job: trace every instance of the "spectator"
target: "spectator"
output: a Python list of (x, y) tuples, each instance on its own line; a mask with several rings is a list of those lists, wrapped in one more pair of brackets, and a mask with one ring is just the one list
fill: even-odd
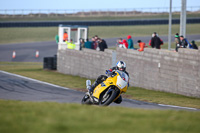
[(69, 49), (75, 49), (76, 47), (76, 45), (74, 44), (72, 39), (71, 38), (70, 42), (66, 41), (67, 47)]
[[(162, 39), (160, 39), (161, 43), (162, 46), (164, 44)], [(151, 46), (151, 38), (149, 41), (149, 46)], [(153, 32), (152, 37), (154, 37), (154, 33)], [(161, 48), (162, 47), (158, 48), (161, 49)], [(158, 34), (157, 35), (158, 37)], [(146, 47), (147, 47), (147, 46), (146, 45)]]
[(96, 50), (98, 46), (98, 36), (96, 34), (94, 37), (94, 49)]
[(193, 49), (198, 49), (198, 46), (196, 45), (194, 40), (192, 40), (191, 43)]
[(91, 43), (87, 37), (85, 44), (84, 43), (85, 48), (92, 49), (92, 41)]
[(123, 48), (123, 43), (122, 38), (119, 38), (117, 41), (117, 42), (116, 46), (122, 48)]
[(178, 33), (176, 33), (175, 36), (175, 44), (176, 48), (175, 49), (177, 53), (178, 51), (178, 50), (180, 47), (181, 41), (180, 43), (180, 38)]
[(99, 43), (98, 44), (100, 51), (105, 51), (103, 50), (108, 48), (105, 40), (104, 40), (100, 38), (98, 39)]
[(183, 35), (181, 35), (180, 38), (180, 47), (185, 48), (187, 48), (188, 44), (186, 39), (185, 39)]
[(123, 47), (127, 49), (128, 49), (128, 44), (126, 40), (124, 38), (123, 41)]
[(134, 44), (132, 39), (130, 35), (127, 36), (128, 42), (128, 49), (134, 49)]
[(119, 44), (122, 44), (122, 40), (124, 39), (120, 38), (117, 40), (118, 45)]
[(86, 47), (84, 45), (85, 43), (84, 39), (80, 38), (80, 50), (82, 50), (82, 48)]
[(140, 48), (140, 49), (137, 50), (140, 51), (144, 51), (144, 49), (146, 46), (147, 45), (143, 42), (140, 41), (142, 40), (138, 40), (138, 44)]
[(92, 49), (96, 49), (95, 44), (95, 37), (92, 37)]
[(57, 45), (59, 42), (59, 36), (57, 35), (56, 34), (55, 38)]
[(151, 44), (152, 48), (160, 49), (160, 45), (163, 44), (163, 43), (159, 37), (158, 36), (156, 32), (155, 33), (154, 31), (153, 36), (151, 39)]
[(66, 31), (65, 31), (63, 35), (63, 41), (65, 41), (63, 42), (68, 41), (68, 35)]

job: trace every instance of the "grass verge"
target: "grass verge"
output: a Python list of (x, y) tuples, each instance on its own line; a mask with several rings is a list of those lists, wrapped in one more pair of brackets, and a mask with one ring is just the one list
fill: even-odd
[[(55, 71), (51, 71), (43, 70), (42, 67), (42, 63), (34, 63), (14, 62), (0, 62), (0, 70), (2, 70), (17, 74), (36, 79), (54, 84), (74, 89), (82, 91), (85, 91), (85, 84), (86, 78), (84, 78), (76, 76), (67, 75), (59, 73)], [(200, 108), (200, 99), (198, 98), (188, 97), (180, 95), (162, 92), (158, 91), (148, 90), (142, 88), (134, 87), (129, 87), (129, 88), (127, 92), (123, 97), (125, 97), (144, 101), (157, 103), (166, 104), (189, 107)]]
[(199, 133), (200, 129), (200, 112), (177, 111), (171, 110), (149, 110), (135, 109), (120, 107), (106, 107), (88, 106), (84, 106), (76, 104), (69, 104), (49, 102), (34, 102), (14, 101), (10, 101), (0, 100), (0, 112), (1, 116), (0, 123), (0, 132), (3, 133), (95, 133), (100, 133), (104, 132), (109, 133), (121, 133), (123, 132), (130, 133), (134, 132), (139, 133), (189, 133)]
[[(31, 15), (25, 16), (27, 15), (19, 16), (1, 16), (0, 20), (1, 22), (10, 21), (84, 21), (99, 20), (103, 21), (102, 20), (106, 21), (111, 20), (125, 20), (142, 19), (167, 19), (169, 18), (169, 14), (168, 13), (158, 14), (148, 14), (143, 13), (145, 14), (135, 14), (131, 16), (121, 15), (123, 16), (117, 16), (111, 15), (107, 16), (103, 16), (99, 15), (98, 17), (98, 14), (94, 16), (83, 15), (81, 16), (65, 16), (61, 14), (57, 16), (49, 16), (45, 15), (39, 16), (39, 13), (38, 15), (34, 15), (30, 16)], [(187, 13), (187, 18), (196, 18), (200, 17), (200, 14), (198, 13)], [(172, 14), (172, 17), (175, 18), (180, 18), (180, 14), (174, 13), (176, 14)]]
[[(58, 32), (58, 27), (29, 27), (27, 28), (0, 28), (0, 44), (18, 43), (33, 42), (49, 41), (53, 41), (56, 34), (57, 36)], [(132, 35), (133, 37), (133, 41), (135, 36), (149, 36), (151, 39), (151, 34), (155, 31), (160, 35), (168, 35), (168, 25), (141, 25), (139, 26), (93, 26), (89, 27), (89, 38), (94, 37), (92, 36), (97, 35), (102, 38), (124, 37), (128, 35)], [(198, 24), (187, 24), (187, 34), (200, 34), (199, 29), (200, 29), (200, 25)], [(172, 25), (172, 33), (173, 35), (178, 32), (179, 32), (179, 25)]]

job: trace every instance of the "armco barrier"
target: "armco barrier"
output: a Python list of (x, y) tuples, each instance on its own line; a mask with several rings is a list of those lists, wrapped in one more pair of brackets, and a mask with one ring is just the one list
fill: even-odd
[[(85, 49), (81, 51), (73, 50), (58, 50), (58, 61), (57, 70), (62, 73), (81, 76), (83, 77), (96, 79), (100, 74), (105, 74), (105, 70), (110, 68), (112, 65), (113, 58), (116, 58), (116, 61), (121, 60), (125, 61), (127, 65), (127, 70), (130, 76), (130, 85), (144, 88), (153, 90), (157, 90), (185, 95), (187, 96), (200, 97), (200, 50), (183, 49), (179, 49), (179, 52), (170, 52), (167, 50), (161, 50), (146, 48), (144, 52), (139, 52), (135, 50), (128, 50), (119, 48), (115, 51), (111, 50), (105, 50), (105, 52), (101, 52), (93, 50)], [(117, 54), (113, 54), (114, 51)]]
[[(95, 26), (114, 26), (131, 25), (153, 25), (164, 24), (168, 24), (168, 19), (144, 19), (142, 20), (124, 20), (106, 21), (58, 21), (34, 22), (0, 22), (0, 27), (35, 27), (56, 27), (60, 24), (67, 25), (78, 25)], [(200, 23), (200, 18), (187, 18), (187, 23)], [(178, 24), (180, 23), (180, 19), (172, 19), (172, 24)]]

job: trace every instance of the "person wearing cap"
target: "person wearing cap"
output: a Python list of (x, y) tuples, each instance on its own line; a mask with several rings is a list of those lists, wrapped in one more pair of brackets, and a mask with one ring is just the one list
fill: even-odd
[(122, 43), (123, 41), (123, 47), (126, 49), (128, 49), (128, 44), (126, 40), (127, 39), (123, 39)]
[(179, 47), (180, 49), (180, 42), (181, 44), (180, 39), (178, 32), (177, 34), (176, 32), (175, 37), (175, 44), (176, 48), (175, 49), (177, 53), (178, 51)]
[(133, 41), (131, 35), (128, 35), (127, 37), (128, 41), (127, 39), (128, 45), (128, 49), (134, 49), (134, 46)]

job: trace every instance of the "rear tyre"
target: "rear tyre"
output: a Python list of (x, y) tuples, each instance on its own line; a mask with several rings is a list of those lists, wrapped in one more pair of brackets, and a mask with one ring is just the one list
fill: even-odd
[(117, 92), (113, 89), (107, 93), (104, 94), (101, 99), (99, 103), (99, 105), (103, 106), (107, 106), (113, 102), (113, 101), (116, 97), (117, 96)]
[(81, 102), (81, 104), (92, 104), (91, 100), (90, 102), (90, 97), (86, 94), (83, 98)]

